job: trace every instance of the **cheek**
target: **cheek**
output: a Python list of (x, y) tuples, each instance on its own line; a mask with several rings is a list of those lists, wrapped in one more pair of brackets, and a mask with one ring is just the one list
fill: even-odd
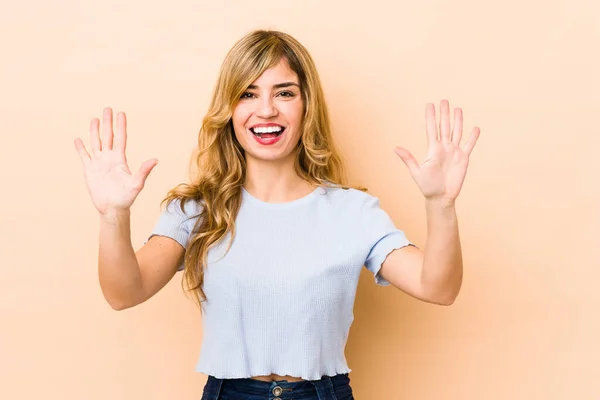
[(236, 135), (242, 135), (245, 131), (245, 125), (251, 113), (243, 107), (239, 106), (235, 108), (232, 117), (232, 121), (234, 129)]
[(285, 111), (287, 121), (296, 125), (297, 129), (301, 124), (302, 120), (304, 111), (303, 106), (301, 102), (297, 103), (290, 104), (286, 107), (286, 113)]

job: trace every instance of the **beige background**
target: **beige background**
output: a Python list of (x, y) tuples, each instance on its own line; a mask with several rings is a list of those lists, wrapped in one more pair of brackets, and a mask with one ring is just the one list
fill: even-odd
[(199, 399), (206, 377), (193, 371), (201, 340), (200, 315), (180, 289), (181, 274), (148, 303), (124, 312), (114, 312), (102, 298), (96, 272), (98, 218), (88, 197), (72, 140), (79, 135), (87, 139), (88, 121), (107, 105), (128, 113), (130, 125), (129, 159), (133, 169), (152, 156), (161, 160), (133, 209), (133, 242), (140, 246), (160, 213), (159, 202), (170, 187), (186, 179), (187, 165), (223, 57), (234, 42), (253, 28), (274, 28), (288, 31), (308, 47), (317, 62), (333, 117), (335, 133), (354, 182), (366, 185), (410, 238), (422, 246), (426, 237), (422, 197), (392, 147), (402, 144), (421, 157), (425, 151), (424, 104), (446, 98), (464, 109), (466, 126), (483, 128), (458, 205), (465, 261), (465, 281), (457, 302), (450, 309), (421, 303), (392, 288), (377, 288), (366, 270), (361, 278), (347, 355), (357, 399), (600, 399), (600, 277), (599, 226), (600, 6), (593, 0), (477, 1), (370, 1), (353, 7), (345, 1), (169, 1), (36, 1), (3, 3), (0, 7), (0, 171), (2, 193), (0, 207), (0, 399)]

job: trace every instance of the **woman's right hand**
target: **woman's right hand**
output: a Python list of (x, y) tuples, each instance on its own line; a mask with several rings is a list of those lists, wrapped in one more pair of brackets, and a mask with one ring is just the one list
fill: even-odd
[(100, 121), (96, 118), (92, 119), (90, 126), (90, 134), (91, 156), (80, 138), (75, 139), (74, 143), (83, 164), (85, 181), (93, 203), (101, 215), (110, 217), (122, 211), (128, 211), (143, 188), (147, 177), (159, 160), (151, 159), (144, 162), (137, 173), (133, 176), (128, 166), (125, 153), (127, 137), (126, 126), (126, 115), (122, 112), (117, 114), (116, 133), (113, 133), (113, 116), (112, 109), (107, 107), (103, 111), (102, 133), (100, 137)]

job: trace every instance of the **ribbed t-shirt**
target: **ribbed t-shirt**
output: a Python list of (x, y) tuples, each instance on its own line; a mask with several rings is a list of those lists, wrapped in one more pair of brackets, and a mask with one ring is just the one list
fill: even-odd
[[(219, 378), (244, 378), (274, 374), (298, 377), (308, 380), (350, 372), (344, 353), (350, 327), (354, 319), (353, 310), (359, 275), (363, 266), (373, 273), (377, 285), (390, 285), (379, 273), (381, 265), (389, 253), (410, 244), (403, 231), (397, 229), (388, 214), (380, 208), (378, 198), (356, 189), (319, 187), (305, 197), (286, 203), (270, 203), (259, 200), (244, 189), (242, 204), (236, 219), (236, 233), (231, 247), (225, 255), (230, 235), (210, 249), (204, 272), (203, 289), (208, 299), (202, 303), (202, 343), (196, 371)], [(172, 201), (163, 211), (150, 236), (159, 235), (172, 238), (186, 248), (201, 210), (199, 202), (187, 202), (182, 213), (179, 201)]]

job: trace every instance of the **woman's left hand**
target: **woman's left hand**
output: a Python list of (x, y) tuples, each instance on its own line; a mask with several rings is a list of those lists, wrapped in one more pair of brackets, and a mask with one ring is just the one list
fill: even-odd
[(449, 104), (447, 100), (442, 100), (440, 107), (440, 114), (439, 131), (436, 123), (435, 106), (427, 103), (426, 110), (426, 127), (428, 143), (427, 157), (420, 165), (409, 151), (401, 147), (396, 147), (395, 151), (407, 166), (412, 177), (427, 200), (433, 200), (453, 204), (459, 194), (465, 178), (471, 152), (476, 144), (480, 131), (478, 127), (473, 128), (472, 133), (465, 143), (461, 145), (463, 122), (462, 109), (456, 108), (454, 112), (454, 123), (451, 131), (450, 126), (450, 117)]

